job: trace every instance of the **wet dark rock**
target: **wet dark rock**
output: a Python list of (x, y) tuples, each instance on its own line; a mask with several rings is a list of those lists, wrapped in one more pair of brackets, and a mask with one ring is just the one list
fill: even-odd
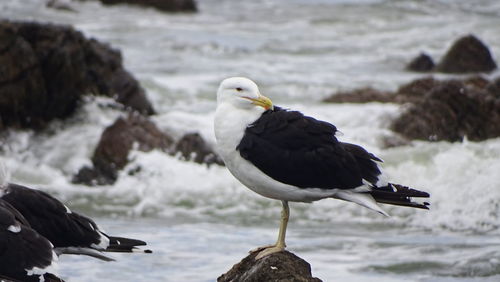
[(406, 67), (407, 70), (419, 72), (427, 72), (432, 70), (435, 66), (435, 64), (432, 58), (428, 55), (424, 53), (421, 53), (421, 54), (412, 60)]
[(338, 92), (332, 95), (323, 100), (323, 102), (332, 103), (358, 103), (379, 102), (386, 103), (390, 102), (394, 102), (395, 97), (393, 93), (387, 92), (382, 92), (378, 90), (369, 87), (365, 88), (355, 89), (351, 91)]
[(44, 78), (37, 58), (35, 52), (30, 44), (23, 37), (19, 36), (14, 28), (9, 25), (4, 24), (0, 24), (0, 130), (10, 126), (17, 126), (21, 127), (32, 126), (41, 126), (47, 118), (42, 106), (48, 104)]
[(259, 260), (255, 260), (256, 252), (249, 255), (240, 262), (232, 267), (228, 272), (218, 277), (217, 282), (259, 282), (263, 281), (284, 282), (321, 282), (322, 280), (312, 277), (310, 264), (306, 262), (306, 261), (287, 251), (280, 252), (270, 255)]
[(456, 80), (441, 81), (434, 87), (421, 99), (414, 102), (405, 113), (392, 122), (391, 129), (407, 138), (434, 141), (444, 140), (447, 141), (461, 141), (465, 136), (470, 140), (479, 141), (500, 136), (500, 101), (487, 91), (467, 84), (462, 81)]
[(487, 91), (491, 94), (497, 99), (500, 99), (500, 77), (498, 77), (498, 78), (490, 82), (486, 87)]
[(435, 79), (432, 77), (426, 77), (424, 78), (420, 78), (412, 81), (399, 87), (396, 93), (397, 96), (399, 96), (401, 101), (406, 102), (410, 102), (423, 99), (428, 92), (435, 87), (440, 84), (440, 81)]
[(131, 114), (126, 118), (119, 118), (110, 126), (105, 129), (95, 150), (92, 158), (93, 168), (85, 167), (80, 170), (73, 180), (74, 183), (83, 183), (89, 185), (99, 184), (100, 185), (113, 183), (117, 178), (118, 171), (124, 168), (129, 161), (128, 156), (131, 149), (135, 146), (137, 150), (146, 152), (155, 149), (159, 149), (167, 152), (173, 143), (173, 139), (158, 129), (155, 124), (145, 117), (138, 114)]
[(173, 152), (180, 153), (185, 160), (189, 160), (193, 161), (197, 163), (204, 163), (209, 165), (213, 164), (224, 165), (224, 163), (220, 157), (216, 154), (215, 154), (213, 150), (198, 133), (191, 133), (183, 136), (177, 143)]
[(197, 12), (197, 3), (193, 0), (100, 0), (103, 4), (107, 5), (122, 4), (136, 5), (146, 7), (152, 7), (161, 11), (168, 12)]
[(11, 22), (3, 20), (0, 24), (0, 129), (8, 127), (33, 128), (41, 128), (48, 122), (57, 118), (61, 119), (70, 116), (76, 109), (82, 96), (90, 93), (114, 97), (128, 108), (146, 114), (152, 114), (154, 111), (143, 90), (135, 79), (123, 68), (121, 54), (107, 45), (92, 39), (85, 38), (82, 33), (69, 26), (28, 22)]
[[(213, 165), (211, 164), (224, 165), (221, 159), (198, 133), (185, 134), (177, 143), (167, 134), (159, 130), (157, 126), (145, 116), (132, 113), (126, 118), (119, 118), (111, 125), (104, 130), (98, 143), (91, 159), (93, 166), (91, 167), (86, 166), (81, 168), (77, 174), (73, 177), (72, 183), (79, 183), (92, 186), (113, 184), (117, 180), (118, 172), (124, 168), (129, 162), (129, 152), (134, 148), (140, 151), (148, 152), (154, 149), (158, 149), (170, 155), (179, 155), (186, 160), (202, 164)], [(127, 172), (131, 175), (141, 171), (142, 167), (137, 167)]]
[(483, 72), (491, 72), (497, 68), (495, 61), (494, 61), (488, 48), (483, 42), (473, 35), (468, 35), (457, 40), (452, 46), (436, 67), (436, 71), (447, 73), (460, 73)]

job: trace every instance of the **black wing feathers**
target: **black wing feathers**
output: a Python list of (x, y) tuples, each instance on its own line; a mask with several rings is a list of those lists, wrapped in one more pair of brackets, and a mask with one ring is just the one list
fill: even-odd
[(45, 238), (29, 227), (29, 225), (23, 225), (22, 214), (19, 218), (19, 213), (11, 205), (0, 199), (0, 276), (3, 279), (17, 281), (39, 281), (39, 275), (27, 275), (26, 270), (36, 267), (42, 269), (52, 264), (53, 254), (53, 248), (51, 243)]
[(236, 149), (240, 151), (241, 156), (255, 165), (263, 172), (278, 181), (301, 188), (350, 189), (363, 185), (363, 178), (373, 184), (377, 182), (380, 172), (375, 162), (380, 160), (360, 147), (352, 144), (339, 142), (335, 136), (337, 130), (335, 126), (329, 123), (305, 116), (301, 112), (284, 110), (276, 106), (275, 109), (266, 111), (260, 118), (246, 128), (244, 136)]
[(10, 183), (7, 190), (8, 191), (2, 198), (16, 208), (27, 220), (30, 224), (32, 228), (52, 242), (55, 247), (86, 246), (93, 244), (98, 244), (100, 240), (100, 235), (97, 231), (96, 224), (90, 219), (75, 213), (68, 213), (66, 207), (58, 200), (46, 193), (42, 191), (32, 189), (19, 185)]

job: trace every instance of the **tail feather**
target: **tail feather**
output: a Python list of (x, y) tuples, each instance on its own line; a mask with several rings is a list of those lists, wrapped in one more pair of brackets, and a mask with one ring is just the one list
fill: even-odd
[(430, 204), (427, 202), (418, 203), (420, 202), (414, 202), (412, 198), (414, 197), (419, 198), (427, 198), (430, 196), (429, 193), (410, 188), (402, 185), (389, 183), (387, 186), (373, 188), (372, 191), (369, 192), (375, 200), (376, 202), (381, 203), (395, 205), (411, 207), (413, 208), (428, 209)]
[[(139, 251), (138, 246), (143, 246), (147, 245), (147, 243), (141, 240), (133, 239), (129, 238), (112, 236), (108, 236), (109, 240), (109, 245), (106, 249), (105, 251), (108, 252), (135, 252)], [(147, 250), (143, 250), (139, 252), (151, 253), (153, 251)]]

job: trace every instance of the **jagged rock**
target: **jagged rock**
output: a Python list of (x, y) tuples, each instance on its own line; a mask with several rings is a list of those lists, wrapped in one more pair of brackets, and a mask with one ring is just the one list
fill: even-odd
[(147, 152), (156, 149), (168, 151), (173, 143), (173, 139), (158, 129), (155, 124), (145, 117), (137, 114), (129, 114), (127, 118), (119, 118), (110, 126), (105, 129), (95, 150), (92, 158), (93, 168), (83, 167), (73, 179), (73, 183), (83, 183), (88, 185), (103, 184), (111, 184), (116, 180), (118, 171), (122, 169), (128, 162), (128, 155), (131, 149), (136, 145), (138, 150)]
[(217, 282), (259, 282), (263, 281), (284, 282), (321, 282), (322, 280), (312, 277), (310, 265), (306, 261), (287, 251), (276, 253), (258, 260), (255, 260), (256, 252), (250, 254), (240, 262), (232, 267), (228, 272), (218, 277)]
[(468, 35), (457, 40), (452, 46), (436, 67), (436, 71), (447, 73), (460, 73), (483, 72), (490, 72), (496, 69), (497, 66), (491, 55), (490, 51), (486, 45), (473, 35)]
[(0, 127), (41, 128), (51, 119), (68, 117), (75, 111), (82, 96), (89, 93), (114, 97), (127, 107), (145, 114), (153, 114), (154, 110), (138, 83), (123, 67), (120, 52), (93, 39), (86, 39), (81, 32), (75, 30), (69, 26), (28, 22), (12, 22), (0, 20)]
[(432, 77), (427, 77), (423, 78), (417, 79), (405, 84), (400, 86), (395, 94), (398, 95), (402, 101), (409, 102), (420, 100), (432, 89), (437, 86), (440, 82)]
[(424, 53), (421, 53), (418, 57), (414, 58), (406, 67), (407, 70), (419, 72), (424, 72), (431, 71), (435, 66), (435, 64), (432, 58), (428, 55)]
[(405, 137), (411, 139), (417, 139), (435, 141), (443, 140), (450, 141), (461, 141), (465, 136), (470, 140), (479, 141), (500, 136), (500, 100), (484, 89), (477, 88), (477, 85), (470, 85), (458, 80), (450, 80), (437, 83), (423, 98), (414, 102), (407, 111), (394, 121), (391, 126), (392, 130), (401, 134)]
[(37, 57), (32, 47), (25, 39), (18, 35), (13, 27), (4, 24), (0, 24), (0, 130), (10, 126), (26, 127), (31, 125), (35, 127), (43, 125), (46, 114), (43, 112), (43, 105), (47, 105), (47, 96), (44, 79)]
[(175, 147), (174, 152), (179, 152), (184, 159), (193, 161), (197, 163), (213, 164), (224, 165), (224, 163), (218, 155), (214, 153), (212, 149), (202, 138), (198, 133), (191, 133), (183, 136), (177, 143)]
[(161, 11), (170, 12), (197, 12), (197, 6), (195, 0), (100, 0), (103, 4), (107, 5), (122, 4), (126, 4), (142, 6), (147, 7), (152, 7)]
[[(119, 118), (111, 125), (104, 130), (98, 143), (91, 159), (93, 167), (86, 166), (81, 168), (73, 178), (72, 182), (85, 184), (91, 186), (113, 184), (116, 180), (118, 176), (118, 171), (122, 169), (128, 164), (129, 160), (128, 155), (132, 148), (146, 152), (156, 149), (161, 150), (170, 155), (175, 155), (180, 154), (185, 160), (210, 165), (214, 164), (221, 165), (225, 165), (220, 158), (198, 133), (185, 134), (178, 142), (174, 142), (173, 138), (167, 134), (160, 131), (154, 123), (146, 117), (141, 115), (132, 113), (126, 118)], [(138, 171), (130, 171), (130, 175)], [(137, 170), (142, 169), (138, 166)]]
[(351, 91), (339, 92), (332, 95), (323, 100), (323, 102), (332, 103), (356, 103), (379, 102), (386, 103), (390, 102), (394, 102), (395, 97), (393, 93), (387, 92), (382, 92), (372, 88), (369, 87), (365, 88), (355, 89)]

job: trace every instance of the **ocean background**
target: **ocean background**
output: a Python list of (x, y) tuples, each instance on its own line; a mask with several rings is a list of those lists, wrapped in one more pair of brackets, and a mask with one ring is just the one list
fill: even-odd
[[(94, 1), (70, 2), (77, 13), (49, 9), (42, 0), (2, 0), (0, 4), (0, 18), (69, 24), (84, 33), (121, 50), (125, 65), (141, 82), (158, 113), (152, 118), (160, 128), (179, 138), (185, 133), (198, 132), (210, 143), (214, 144), (213, 121), (216, 88), (222, 79), (232, 76), (247, 76), (259, 84), (262, 93), (281, 106), (294, 109), (333, 123), (343, 134), (340, 140), (360, 144), (384, 160), (384, 169), (393, 181), (430, 192), (431, 209), (427, 211), (383, 206), (392, 216), (387, 218), (353, 204), (334, 200), (324, 200), (312, 204), (292, 203), (287, 239), (288, 249), (311, 263), (313, 275), (325, 281), (500, 281), (500, 138), (477, 142), (414, 142), (410, 145), (387, 149), (383, 148), (383, 140), (394, 135), (388, 128), (390, 121), (404, 110), (405, 106), (390, 104), (325, 104), (320, 101), (334, 92), (369, 86), (383, 90), (395, 90), (400, 85), (425, 75), (403, 71), (405, 65), (423, 50), (438, 60), (458, 37), (473, 33), (487, 44), (498, 63), (500, 54), (500, 1), (494, 0), (258, 0), (252, 1), (198, 0), (199, 14), (168, 14), (149, 9), (125, 6), (104, 6)], [(114, 185), (95, 187), (71, 184), (71, 178), (82, 166), (91, 164), (90, 159), (102, 131), (123, 113), (105, 106), (111, 100), (88, 97), (74, 116), (65, 121), (54, 121), (45, 132), (12, 131), (0, 140), (3, 149), (1, 159), (11, 173), (11, 181), (47, 191), (62, 200), (72, 209), (93, 217), (102, 228), (112, 234), (141, 238), (147, 241), (154, 254), (114, 254), (116, 262), (106, 263), (85, 257), (64, 256), (59, 259), (59, 275), (69, 281), (213, 281), (242, 259), (252, 248), (276, 242), (281, 206), (279, 202), (261, 197), (241, 185), (225, 168), (186, 162), (158, 151), (132, 153), (130, 162)], [(130, 177), (127, 172), (141, 166), (140, 172)], [(455, 76), (436, 74), (438, 78), (450, 78)], [(485, 76), (498, 77), (500, 71)]]

